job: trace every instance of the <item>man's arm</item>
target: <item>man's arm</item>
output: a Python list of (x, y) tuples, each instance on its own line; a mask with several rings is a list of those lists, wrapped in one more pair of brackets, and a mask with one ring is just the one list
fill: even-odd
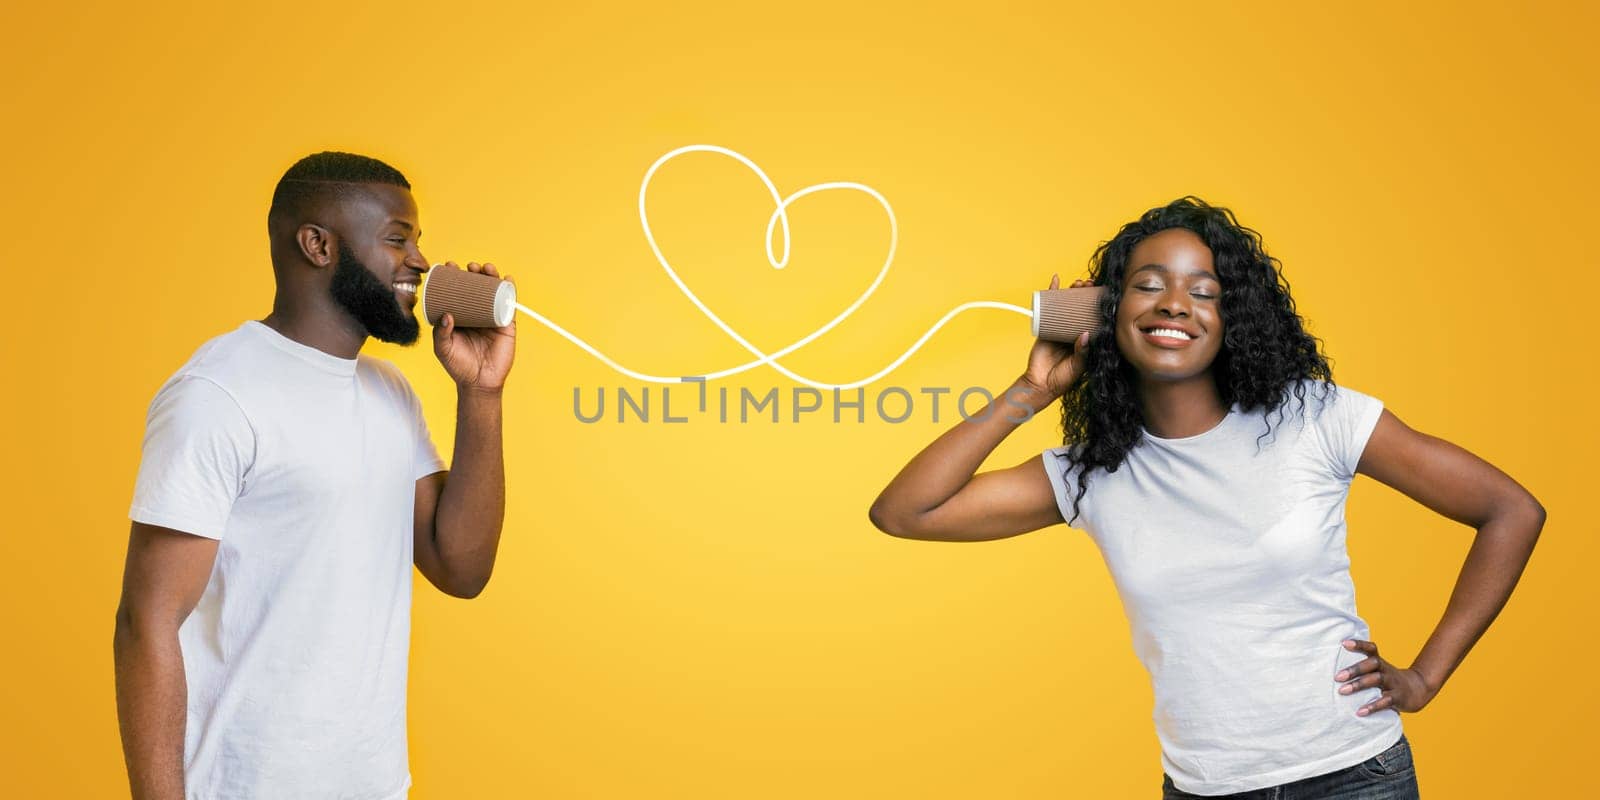
[(473, 598), (482, 591), (491, 576), (502, 528), (505, 499), (501, 422), (502, 408), (500, 391), (484, 392), (463, 387), (458, 388), (458, 411), (452, 469), (420, 478), (416, 483), (414, 561), (425, 577), (440, 590), (455, 597)]
[(114, 640), (115, 678), (118, 716), (133, 800), (181, 800), (184, 796), (183, 767), (187, 702), (185, 673), (178, 638), (179, 627), (198, 602), (208, 581), (218, 544), (216, 540), (137, 522), (131, 528), (120, 603), (116, 613)]
[[(433, 329), (435, 355), (457, 386), (457, 425), (451, 471), (429, 475), (417, 481), (414, 528), (414, 563), (435, 586), (454, 597), (470, 598), (480, 594), (490, 578), (500, 538), (505, 499), (502, 442), (502, 391), (514, 359), (516, 321), (499, 328), (456, 329), (452, 315), (445, 313)], [(500, 278), (495, 265), (469, 263), (466, 270)], [(432, 269), (459, 269), (453, 261)]]

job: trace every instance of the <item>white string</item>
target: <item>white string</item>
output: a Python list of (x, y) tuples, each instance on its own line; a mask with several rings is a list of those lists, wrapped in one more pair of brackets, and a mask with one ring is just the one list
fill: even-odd
[[(661, 376), (645, 374), (626, 368), (546, 317), (519, 303), (516, 308), (621, 374), (642, 382), (667, 383), (718, 379), (735, 375), (765, 364), (798, 383), (820, 389), (853, 389), (873, 383), (896, 369), (952, 318), (969, 309), (990, 308), (1010, 311), (1031, 317), (1031, 310), (1015, 305), (992, 301), (977, 301), (964, 303), (950, 310), (897, 358), (876, 373), (856, 381), (842, 384), (824, 383), (796, 374), (777, 360), (807, 345), (833, 328), (856, 311), (884, 280), (892, 264), (898, 241), (898, 226), (892, 207), (882, 195), (871, 187), (855, 182), (830, 182), (807, 186), (783, 198), (768, 176), (751, 160), (739, 153), (719, 146), (699, 144), (680, 147), (658, 158), (646, 172), (640, 186), (638, 201), (640, 223), (646, 239), (659, 264), (678, 288), (696, 308), (732, 339), (756, 356), (755, 360), (717, 371), (687, 376)], [(775, 270), (786, 267), (792, 250), (787, 209), (796, 200), (815, 193), (834, 190), (852, 190), (867, 194), (879, 203), (886, 213), (890, 228), (890, 242), (886, 257), (874, 280), (852, 303), (830, 321), (793, 343), (769, 354), (749, 342), (706, 306), (675, 271), (655, 240), (646, 209), (646, 199), (651, 180), (660, 168), (673, 159), (691, 152), (709, 152), (733, 158), (755, 173), (768, 190), (776, 206), (767, 223), (765, 248), (768, 262)], [(783, 236), (782, 257), (775, 256), (772, 243), (774, 230), (781, 224)]]

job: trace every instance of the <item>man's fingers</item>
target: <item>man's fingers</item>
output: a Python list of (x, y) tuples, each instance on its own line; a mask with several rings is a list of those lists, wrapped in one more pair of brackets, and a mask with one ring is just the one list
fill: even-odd
[(497, 268), (491, 263), (486, 262), (481, 266), (484, 273), (494, 277), (500, 277)]
[(1053, 274), (1049, 284), (1047, 288), (1052, 290), (1057, 289), (1060, 287), (1059, 274)]

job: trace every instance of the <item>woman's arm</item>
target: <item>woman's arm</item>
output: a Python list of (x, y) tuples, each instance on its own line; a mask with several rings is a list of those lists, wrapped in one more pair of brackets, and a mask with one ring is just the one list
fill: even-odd
[(916, 456), (892, 480), (868, 510), (871, 522), (883, 532), (906, 538), (945, 541), (979, 541), (1003, 538), (1028, 532), (1062, 521), (1049, 480), (1037, 455), (1016, 466), (975, 475), (976, 470), (1005, 436), (1020, 425), (1023, 409), (1005, 402), (1008, 397), (1038, 412), (1054, 400), (1019, 378), (1004, 394), (995, 398), (984, 412), (951, 428)]
[(1527, 490), (1497, 468), (1458, 446), (1411, 429), (1389, 411), (1384, 410), (1356, 468), (1444, 516), (1478, 530), (1441, 619), (1410, 668), (1400, 671), (1377, 657), (1376, 646), (1363, 641), (1354, 647), (1371, 655), (1338, 680), (1357, 675), (1356, 688), (1384, 686), (1384, 695), (1362, 709), (1367, 713), (1392, 706), (1401, 711), (1416, 711), (1428, 703), (1436, 694), (1505, 605), (1531, 555), (1546, 517), (1544, 508)]
[[(1078, 355), (1072, 347), (1038, 339), (1033, 346), (1027, 371), (977, 415), (964, 419), (915, 456), (882, 491), (868, 512), (873, 525), (886, 533), (906, 538), (946, 541), (974, 541), (998, 539), (1021, 534), (1063, 521), (1040, 456), (1006, 469), (974, 474), (999, 443), (1022, 422), (1051, 405), (1082, 372), (1081, 347), (1088, 334), (1079, 339)], [(1059, 287), (1059, 278), (1052, 278), (1050, 289)]]

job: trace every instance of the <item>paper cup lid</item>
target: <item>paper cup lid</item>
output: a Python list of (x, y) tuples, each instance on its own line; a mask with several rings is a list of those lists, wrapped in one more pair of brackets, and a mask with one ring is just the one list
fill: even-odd
[(495, 292), (493, 313), (496, 326), (502, 327), (510, 324), (515, 314), (516, 292), (514, 284), (507, 281), (502, 280)]

